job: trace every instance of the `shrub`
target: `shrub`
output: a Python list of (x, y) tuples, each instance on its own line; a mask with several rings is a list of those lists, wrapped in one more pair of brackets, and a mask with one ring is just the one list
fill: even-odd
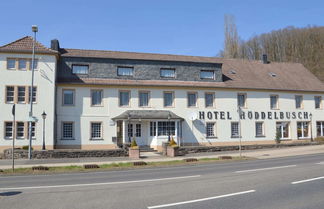
[(134, 149), (138, 148), (138, 145), (137, 145), (135, 137), (134, 137), (131, 143), (131, 148), (135, 148)]
[(172, 135), (171, 138), (169, 145), (170, 146), (174, 147), (178, 145), (177, 144), (174, 139)]
[[(29, 146), (27, 145), (25, 146), (23, 146), (22, 149), (25, 150), (29, 150)], [(30, 149), (33, 150), (33, 148)]]
[(324, 144), (324, 137), (316, 137), (314, 140), (314, 141), (319, 143)]
[(275, 140), (276, 144), (280, 144), (281, 140), (281, 135), (279, 131), (277, 131), (276, 134)]

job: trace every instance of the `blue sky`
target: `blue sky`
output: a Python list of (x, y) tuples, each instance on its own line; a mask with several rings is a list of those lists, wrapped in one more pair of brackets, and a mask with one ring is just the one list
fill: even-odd
[(31, 35), (31, 25), (35, 24), (39, 26), (38, 40), (49, 47), (50, 40), (55, 38), (59, 39), (61, 47), (72, 48), (113, 50), (161, 53), (206, 56), (215, 56), (223, 47), (223, 26), (224, 14), (231, 14), (235, 17), (240, 37), (246, 39), (254, 35), (263, 33), (289, 26), (302, 27), (309, 25), (324, 26), (324, 0), (318, 0), (223, 0), (108, 0), (104, 1), (94, 0), (89, 1), (77, 0), (2, 0), (1, 5), (0, 20), (0, 46), (27, 35)]

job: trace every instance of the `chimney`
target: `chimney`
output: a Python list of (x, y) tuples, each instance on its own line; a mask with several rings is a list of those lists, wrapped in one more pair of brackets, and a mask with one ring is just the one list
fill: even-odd
[(59, 46), (59, 41), (57, 39), (53, 39), (52, 41), (51, 39), (51, 49), (57, 51), (59, 51), (60, 47)]
[(267, 54), (263, 54), (262, 57), (263, 64), (268, 64), (269, 62), (267, 58)]

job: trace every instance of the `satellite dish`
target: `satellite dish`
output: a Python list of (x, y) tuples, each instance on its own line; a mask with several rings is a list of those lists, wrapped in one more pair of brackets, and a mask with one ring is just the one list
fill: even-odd
[(188, 117), (190, 119), (188, 120), (194, 121), (198, 119), (198, 116), (196, 112), (191, 112), (193, 113), (190, 113)]

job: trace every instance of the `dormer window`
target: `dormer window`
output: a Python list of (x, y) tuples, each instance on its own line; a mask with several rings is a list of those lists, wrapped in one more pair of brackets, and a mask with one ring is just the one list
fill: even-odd
[(72, 65), (72, 73), (75, 74), (88, 74), (89, 70), (89, 66), (87, 65)]
[(117, 75), (120, 76), (133, 76), (133, 67), (118, 67), (117, 70)]
[(200, 73), (200, 77), (201, 79), (205, 79), (214, 80), (214, 79), (215, 78), (214, 71), (210, 70), (201, 70)]
[(161, 68), (160, 71), (160, 76), (163, 78), (175, 78), (175, 69)]

